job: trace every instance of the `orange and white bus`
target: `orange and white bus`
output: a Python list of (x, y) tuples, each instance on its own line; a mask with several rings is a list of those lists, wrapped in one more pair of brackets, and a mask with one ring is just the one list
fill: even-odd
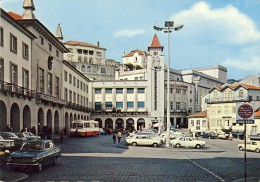
[(99, 123), (97, 121), (91, 120), (85, 121), (87, 120), (73, 120), (72, 123), (70, 131), (70, 135), (73, 136), (92, 136), (99, 135)]

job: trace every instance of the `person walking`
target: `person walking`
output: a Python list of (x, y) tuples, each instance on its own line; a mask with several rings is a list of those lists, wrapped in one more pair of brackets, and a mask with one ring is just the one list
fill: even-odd
[(122, 142), (121, 141), (122, 134), (120, 130), (118, 133), (118, 143)]
[(61, 129), (60, 134), (60, 143), (62, 144), (63, 143), (64, 135), (64, 129)]
[(113, 141), (114, 146), (116, 142), (116, 137), (114, 133), (112, 137)]

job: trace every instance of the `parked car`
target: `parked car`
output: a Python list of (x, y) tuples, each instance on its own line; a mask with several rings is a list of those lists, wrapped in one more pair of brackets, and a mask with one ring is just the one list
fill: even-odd
[(8, 157), (7, 158), (7, 165), (16, 167), (27, 166), (36, 167), (36, 168), (39, 173), (42, 169), (44, 165), (45, 166), (49, 164), (57, 165), (57, 161), (59, 156), (61, 156), (60, 152), (61, 150), (59, 146), (55, 146), (54, 142), (51, 140), (30, 140), (23, 144), (23, 145), (19, 151), (14, 152), (10, 153)]
[(214, 133), (210, 132), (203, 132), (199, 135), (203, 138), (214, 139), (218, 138), (216, 137), (218, 136)]
[[(180, 132), (176, 132), (170, 131), (170, 140), (172, 140), (178, 138), (182, 136), (184, 136), (184, 134)], [(163, 133), (160, 135), (164, 143), (166, 142), (167, 137), (167, 133)]]
[(26, 138), (19, 138), (15, 133), (11, 132), (0, 132), (0, 136), (4, 139), (9, 139), (14, 140), (15, 149), (20, 149), (24, 142), (28, 141), (27, 140)]
[(20, 138), (24, 138), (29, 140), (34, 139), (39, 139), (42, 137), (38, 136), (37, 136), (30, 132), (20, 132), (15, 134)]
[[(246, 143), (246, 150), (250, 151), (254, 151), (258, 153), (260, 153), (260, 141), (250, 141)], [(238, 144), (238, 148), (241, 152), (242, 151), (245, 149), (245, 145), (243, 144)]]
[(195, 140), (191, 137), (179, 137), (179, 138), (171, 140), (170, 141), (170, 145), (171, 143), (172, 147), (178, 147), (176, 148), (185, 147), (191, 147), (199, 149), (200, 148), (204, 147), (206, 143), (205, 141), (197, 140)]
[(162, 144), (161, 139), (157, 138), (153, 138), (148, 136), (149, 135), (132, 135), (130, 136), (125, 138), (126, 143), (129, 145), (138, 146), (136, 145), (152, 146), (157, 147)]
[(99, 130), (100, 135), (105, 135), (106, 134), (105, 129), (104, 131), (101, 127)]
[(15, 140), (9, 139), (4, 139), (1, 135), (0, 138), (0, 149), (4, 150), (8, 149), (11, 150), (9, 149), (14, 149), (15, 148), (14, 141)]
[(218, 132), (217, 134), (216, 132), (217, 138), (222, 139), (228, 139), (229, 138), (229, 134), (227, 134), (224, 132)]

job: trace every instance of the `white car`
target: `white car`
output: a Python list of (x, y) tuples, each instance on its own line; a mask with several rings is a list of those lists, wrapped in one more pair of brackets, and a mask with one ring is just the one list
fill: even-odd
[[(178, 138), (182, 136), (184, 136), (184, 134), (180, 132), (170, 132), (170, 140), (172, 140)], [(166, 142), (167, 137), (167, 133), (163, 133), (160, 135), (164, 143)]]
[(132, 135), (130, 136), (125, 138), (126, 143), (129, 145), (138, 146), (136, 145), (152, 146), (157, 147), (162, 144), (161, 139), (157, 138), (153, 138), (148, 136), (149, 135)]
[[(247, 142), (246, 145), (246, 149), (249, 151), (254, 151), (258, 153), (260, 153), (260, 141), (249, 141), (251, 142)], [(244, 144), (238, 144), (238, 147), (240, 151), (243, 151), (245, 148)]]
[(195, 140), (191, 137), (179, 137), (179, 138), (171, 140), (170, 141), (170, 145), (171, 143), (172, 147), (178, 147), (176, 148), (185, 147), (191, 147), (199, 149), (200, 148), (204, 147), (206, 143), (205, 141), (197, 140)]
[(14, 142), (14, 140), (8, 139), (3, 139), (0, 135), (0, 149), (5, 149), (3, 150), (7, 149), (11, 149), (15, 147)]

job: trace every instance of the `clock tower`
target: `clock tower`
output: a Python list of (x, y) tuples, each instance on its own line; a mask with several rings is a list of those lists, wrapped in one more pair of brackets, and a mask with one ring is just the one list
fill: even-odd
[(152, 128), (157, 122), (159, 125), (158, 129), (160, 133), (163, 130), (164, 126), (164, 94), (165, 96), (164, 89), (164, 63), (163, 46), (161, 46), (160, 42), (157, 35), (155, 34), (153, 38), (153, 40), (151, 44), (148, 48), (147, 67), (147, 73), (148, 89), (149, 87), (148, 93), (151, 94), (149, 98), (150, 106), (152, 107), (149, 107), (150, 111), (149, 110), (151, 122)]

